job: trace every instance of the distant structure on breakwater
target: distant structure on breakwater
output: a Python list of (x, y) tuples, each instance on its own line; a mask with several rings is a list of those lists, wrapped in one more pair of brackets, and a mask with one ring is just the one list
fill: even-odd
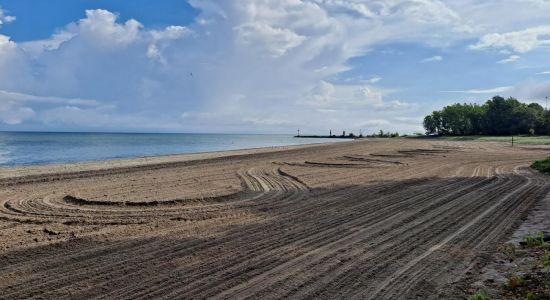
[(350, 133), (346, 135), (346, 131), (343, 131), (341, 135), (336, 135), (332, 134), (332, 130), (329, 131), (329, 135), (301, 135), (300, 133), (300, 129), (298, 129), (298, 134), (293, 137), (300, 138), (332, 138), (349, 139), (353, 139), (364, 138), (363, 134), (356, 135), (352, 133)]

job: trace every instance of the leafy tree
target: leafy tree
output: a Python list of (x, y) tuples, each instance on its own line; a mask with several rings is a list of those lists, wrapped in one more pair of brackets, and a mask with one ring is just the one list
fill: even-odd
[(515, 123), (511, 126), (520, 134), (527, 134), (532, 131), (534, 132), (537, 125), (537, 116), (536, 111), (532, 109), (525, 105), (514, 107), (513, 114), (513, 121)]
[(446, 131), (450, 134), (455, 135), (465, 135), (472, 134), (473, 130), (473, 126), (472, 121), (468, 113), (467, 104), (453, 104), (455, 105), (446, 106), (442, 111), (441, 115), (442, 119), (447, 120), (444, 123), (446, 127)]
[(517, 100), (513, 98), (505, 99), (499, 96), (495, 96), (492, 100), (487, 101), (486, 105), (487, 107), (487, 118), (490, 125), (487, 134), (502, 135), (517, 134), (517, 126), (514, 122), (514, 109), (522, 105)]
[(423, 125), (426, 130), (427, 134), (433, 134), (438, 133), (438, 128), (437, 124), (433, 115), (429, 115), (424, 118)]
[(425, 117), (423, 124), (427, 134), (448, 135), (473, 135), (471, 134), (494, 135), (527, 134), (550, 134), (550, 112), (543, 109), (540, 105), (535, 103), (527, 104), (522, 103), (514, 98), (505, 99), (499, 96), (495, 96), (482, 105), (465, 103), (463, 104), (458, 103), (444, 107), (441, 111), (434, 111), (432, 114)]

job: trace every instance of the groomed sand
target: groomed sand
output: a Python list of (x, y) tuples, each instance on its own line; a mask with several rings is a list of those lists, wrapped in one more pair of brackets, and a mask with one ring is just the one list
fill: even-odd
[(533, 160), (545, 158), (550, 152), (550, 147), (519, 146), (512, 148), (509, 144), (408, 139), (379, 139), (331, 144), (248, 150), (14, 169), (0, 169), (0, 299), (45, 298), (247, 298), (323, 298), (330, 299), (463, 298), (484, 259), (483, 254), (494, 251), (509, 238), (527, 214), (550, 191), (549, 178), (527, 168)]

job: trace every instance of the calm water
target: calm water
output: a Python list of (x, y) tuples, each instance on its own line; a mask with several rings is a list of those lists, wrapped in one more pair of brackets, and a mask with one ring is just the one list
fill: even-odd
[(147, 134), (125, 133), (58, 133), (28, 132), (0, 132), (0, 166), (5, 167), (15, 166), (88, 161), (174, 154), (204, 152), (252, 148), (343, 141), (336, 139), (318, 139), (294, 138), (289, 135), (261, 135), (239, 134)]

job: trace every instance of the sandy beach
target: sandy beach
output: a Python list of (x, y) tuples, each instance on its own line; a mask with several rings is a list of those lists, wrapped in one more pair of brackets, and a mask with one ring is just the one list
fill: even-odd
[[(532, 171), (529, 166), (534, 160), (546, 158), (550, 152), (549, 146), (530, 146), (491, 142), (467, 142), (401, 138), (362, 140), (321, 145), (295, 146), (64, 165), (41, 166), (0, 170), (0, 299), (48, 298), (114, 298), (118, 299), (161, 298), (320, 298), (329, 299), (464, 298), (471, 283), (475, 281), (487, 253), (493, 252), (513, 235), (533, 208), (544, 200), (550, 189), (550, 177)], [(542, 218), (530, 222), (543, 229), (550, 230)]]

